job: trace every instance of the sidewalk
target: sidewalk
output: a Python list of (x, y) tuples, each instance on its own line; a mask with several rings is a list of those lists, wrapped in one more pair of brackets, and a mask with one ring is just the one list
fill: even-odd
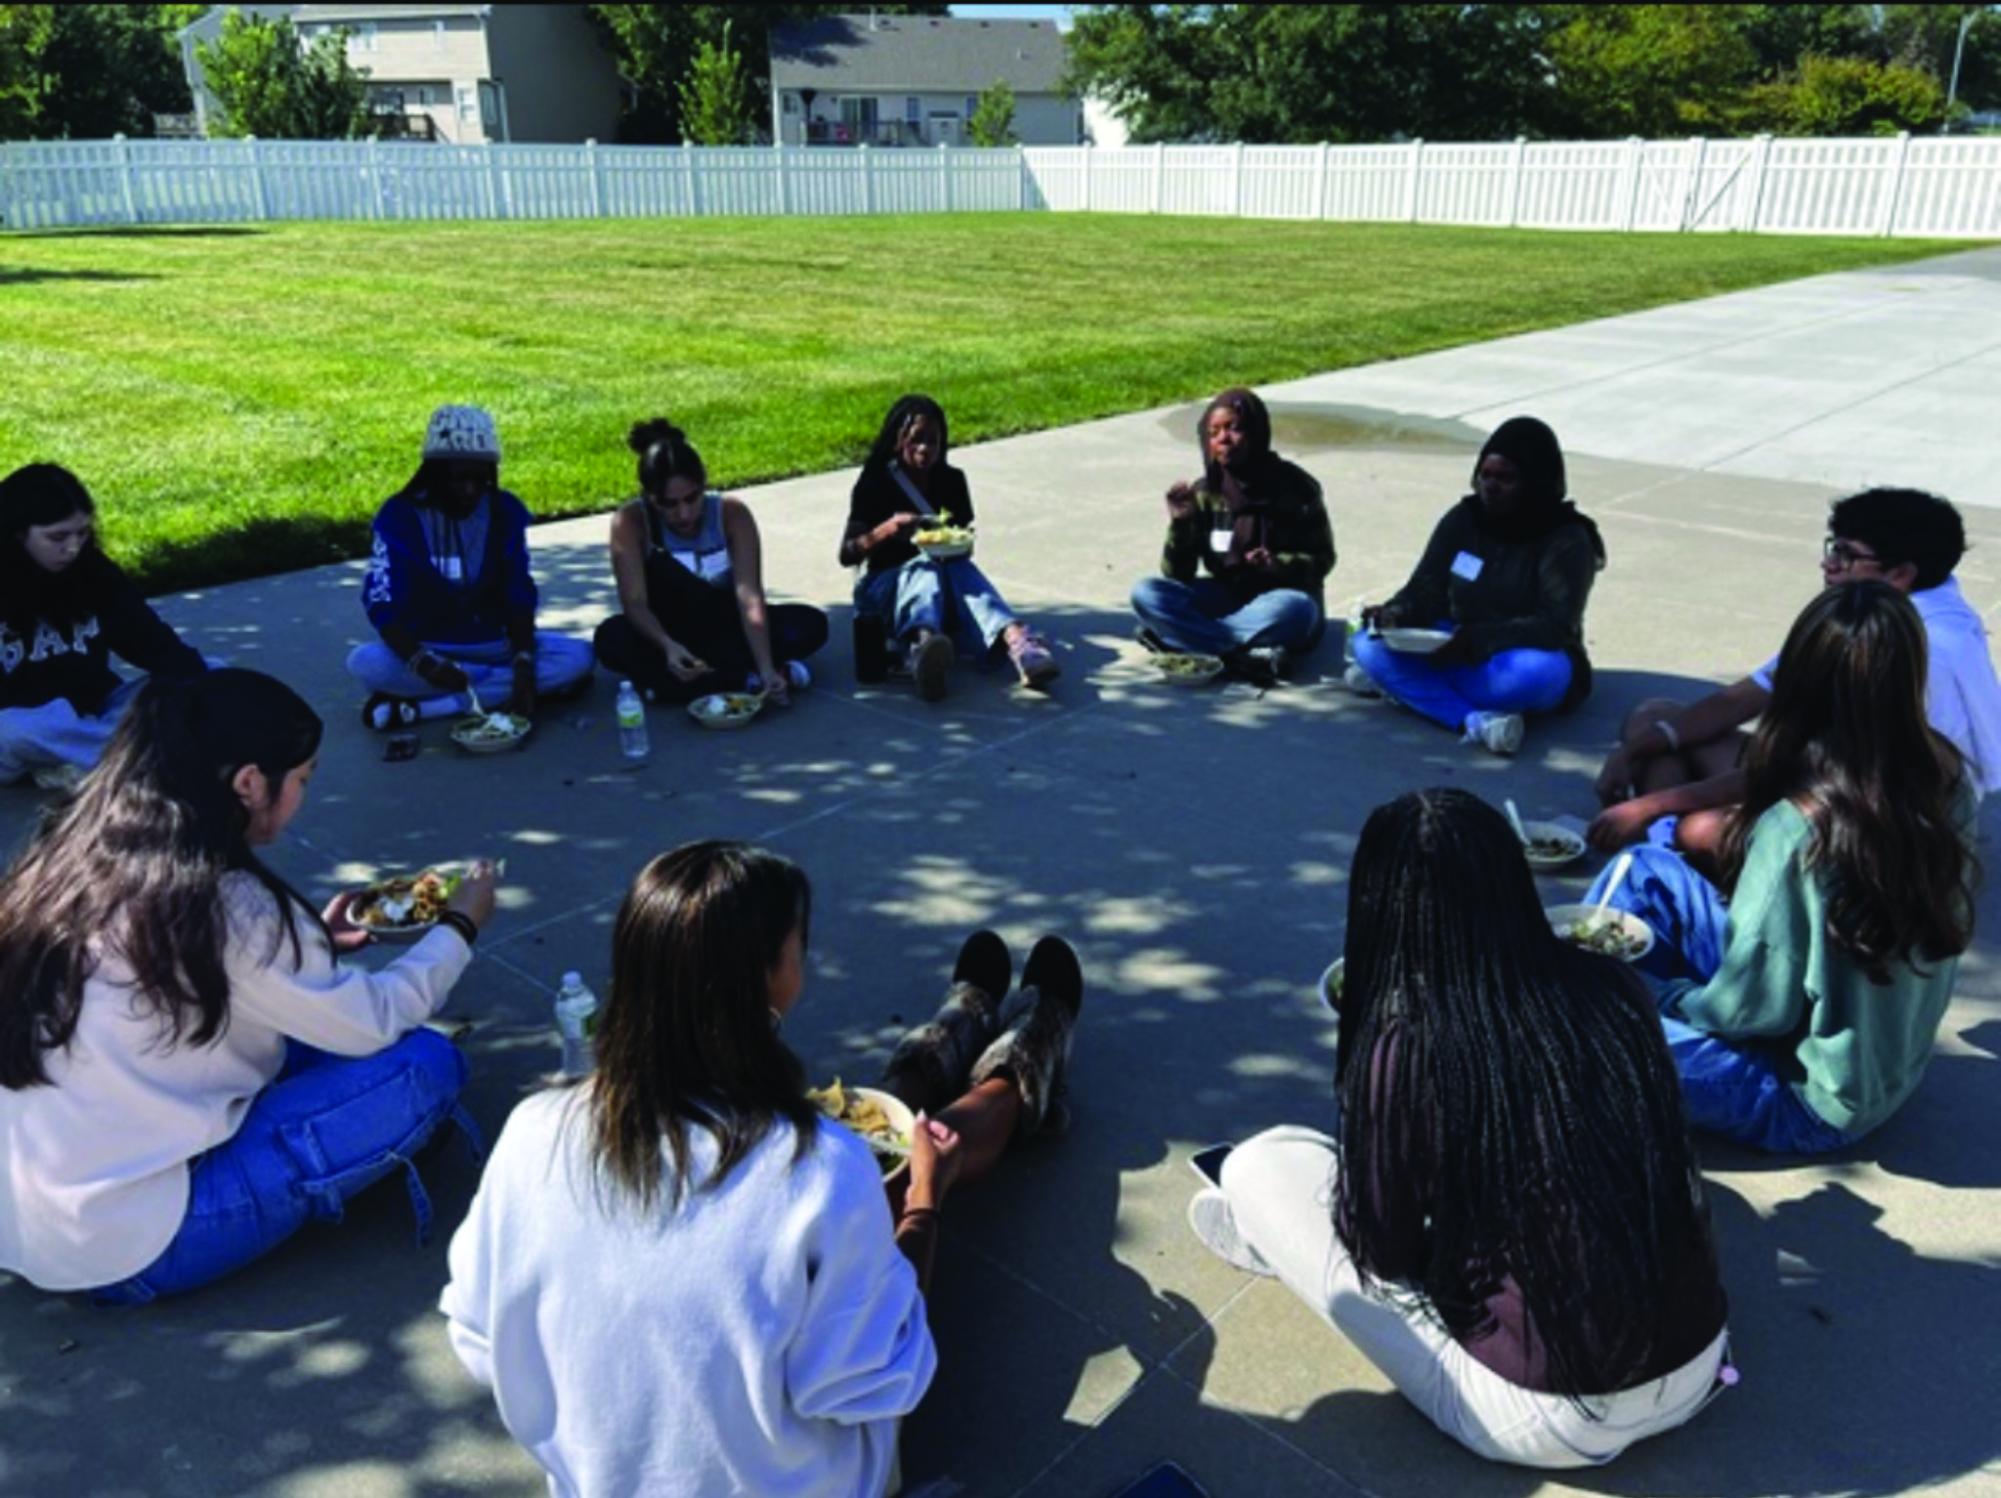
[[(1345, 696), (1332, 644), (1282, 692), (1164, 688), (1131, 642), (1126, 590), (1158, 557), (1162, 489), (1194, 470), (1197, 402), (961, 451), (980, 503), (982, 566), (1057, 641), (1066, 674), (1046, 701), (962, 666), (943, 705), (852, 682), (846, 576), (834, 556), (852, 473), (817, 475), (753, 491), (774, 592), (828, 606), (835, 628), (809, 693), (740, 734), (711, 737), (662, 709), (645, 766), (622, 767), (607, 682), (546, 718), (522, 754), (463, 760), (433, 725), (419, 760), (385, 765), (339, 663), (364, 630), (354, 565), (192, 593), (165, 606), (199, 648), (292, 681), (330, 724), (311, 800), (273, 862), (313, 894), (398, 866), (479, 851), (509, 858), (504, 908), (452, 1007), (477, 1017), (469, 1106), (489, 1133), (556, 1057), (548, 1006), (564, 968), (603, 982), (613, 908), (644, 859), (690, 837), (746, 836), (798, 858), (817, 883), (808, 993), (785, 1030), (815, 1077), (865, 1078), (943, 990), (959, 939), (989, 923), (1021, 954), (1049, 929), (1077, 942), (1090, 984), (1075, 1065), (1076, 1126), (949, 1204), (932, 1312), (943, 1363), (931, 1400), (906, 1428), (903, 1464), (913, 1492), (1092, 1498), (1170, 1456), (1221, 1495), (1854, 1492), (2001, 1492), (1994, 1327), (2001, 1324), (2001, 897), (1992, 878), (1934, 1064), (1916, 1099), (1878, 1136), (1831, 1163), (1784, 1166), (1704, 1145), (1743, 1382), (1691, 1427), (1567, 1481), (1482, 1465), (1439, 1437), (1347, 1345), (1278, 1289), (1213, 1261), (1184, 1227), (1193, 1150), (1283, 1121), (1328, 1123), (1334, 1039), (1312, 985), (1342, 941), (1347, 869), (1361, 821), (1378, 801), (1420, 784), (1458, 783), (1537, 815), (1589, 813), (1592, 777), (1622, 706), (1656, 690), (1690, 695), (1763, 661), (1814, 590), (1827, 498), (1866, 479), (1935, 485), (1963, 504), (1976, 545), (1960, 575), (1976, 607), (2001, 605), (2001, 427), (1989, 410), (2001, 365), (2001, 250), (1893, 270), (1833, 276), (1271, 388), (1281, 448), (1324, 481), (1342, 555), (1327, 594), (1334, 613), (1398, 585), (1494, 421), (1524, 409), (1549, 418), (1568, 446), (1573, 496), (1600, 521), (1612, 556), (1589, 614), (1598, 692), (1577, 714), (1534, 727), (1518, 761), (1491, 759), (1392, 709)], [(403, 1193), (385, 1188), (221, 1288), (129, 1315), (0, 1284), (0, 1493), (537, 1494), (543, 1485), (451, 1357), (433, 1304), (476, 1171), (451, 1150), (427, 1162), (441, 1234), (414, 1250)], [(601, 517), (536, 531), (547, 626), (587, 632), (612, 605)], [(0, 834), (24, 836), (36, 798), (0, 791)], [(1552, 903), (1581, 890), (1591, 868), (1546, 883)]]

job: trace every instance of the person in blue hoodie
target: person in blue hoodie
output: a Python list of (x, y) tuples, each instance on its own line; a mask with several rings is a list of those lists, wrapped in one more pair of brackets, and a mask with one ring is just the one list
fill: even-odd
[(474, 710), (469, 686), (480, 707), (533, 716), (539, 697), (581, 690), (593, 668), (590, 642), (535, 629), (538, 594), (530, 569), (526, 530), (530, 515), (520, 499), (498, 485), (499, 443), (491, 414), (477, 407), (446, 405), (432, 413), (420, 466), (408, 485), (385, 502), (373, 522), (373, 550), (362, 588), (363, 606), (380, 639), (354, 648), (347, 669), (371, 692), (362, 713), (368, 727), (386, 729)]

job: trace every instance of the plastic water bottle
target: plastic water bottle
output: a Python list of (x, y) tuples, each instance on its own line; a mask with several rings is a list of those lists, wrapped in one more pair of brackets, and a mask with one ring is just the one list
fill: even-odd
[(595, 1068), (594, 1034), (598, 1005), (597, 997), (584, 983), (579, 972), (569, 971), (564, 973), (554, 1006), (555, 1021), (561, 1043), (561, 1065), (564, 1076), (576, 1077), (588, 1074)]
[(630, 680), (622, 680), (616, 700), (616, 716), (618, 724), (621, 752), (628, 761), (639, 761), (648, 757), (650, 750), (644, 703)]

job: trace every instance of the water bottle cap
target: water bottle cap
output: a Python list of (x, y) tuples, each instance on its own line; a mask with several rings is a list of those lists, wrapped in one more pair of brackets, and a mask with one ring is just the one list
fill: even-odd
[(619, 691), (624, 692), (633, 690), (633, 683), (628, 679), (622, 679), (619, 686)]
[(567, 990), (581, 988), (583, 984), (580, 972), (572, 970), (564, 973), (562, 979), (562, 987)]

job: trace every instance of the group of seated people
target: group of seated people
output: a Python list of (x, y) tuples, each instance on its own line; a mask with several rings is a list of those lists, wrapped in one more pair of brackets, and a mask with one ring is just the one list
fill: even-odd
[[(1691, 1128), (1784, 1155), (1842, 1150), (1888, 1121), (1918, 1086), (1973, 930), (1974, 811), (2001, 772), (2001, 700), (1980, 619), (1952, 581), (1965, 533), (1949, 503), (1911, 490), (1870, 490), (1833, 506), (1821, 590), (1760, 673), (1697, 703), (1636, 706), (1599, 780), (1593, 844), (1636, 848), (1610, 903), (1646, 921), (1657, 943), (1637, 966), (1572, 946), (1552, 930), (1515, 829), (1468, 791), (1416, 790), (1372, 811), (1350, 869), (1332, 1118), (1269, 1130), (1233, 1147), (1189, 1209), (1197, 1237), (1235, 1267), (1277, 1277), (1349, 1338), (1444, 1432), (1486, 1458), (1552, 1468), (1598, 1463), (1691, 1417), (1737, 1377)], [(946, 1194), (987, 1174), (1015, 1141), (1068, 1126), (1068, 1060), (1085, 990), (1077, 954), (1052, 935), (1021, 966), (991, 931), (967, 939), (940, 1009), (896, 1046), (880, 1084), (916, 1112), (907, 1162), (886, 1177), (856, 1136), (818, 1116), (782, 1024), (802, 998), (813, 902), (805, 873), (770, 851), (715, 840), (674, 848), (640, 870), (617, 913), (593, 1074), (552, 1084), (513, 1110), (452, 1245), (442, 1302), (453, 1347), (560, 1492), (644, 1491), (668, 1475), (691, 1490), (883, 1493), (893, 1486), (898, 1422), (922, 1401), (938, 1363), (923, 1303)], [(450, 1122), (477, 1145), (459, 1048), (433, 1028), (495, 907), (495, 868), (476, 864), (422, 940), (373, 970), (343, 960), (369, 941), (341, 897), (317, 912), (263, 857), (302, 807), (324, 727), (285, 684), (189, 650), (95, 545), (91, 497), (64, 469), (34, 464), (0, 481), (0, 776), (86, 765), (0, 882), (0, 1263), (37, 1286), (127, 1307), (200, 1288), (252, 1262), (382, 1177), (400, 1173), (428, 1219), (413, 1155)], [(1590, 689), (1581, 618), (1605, 543), (1569, 502), (1555, 436), (1526, 417), (1498, 429), (1405, 587), (1363, 624), (1449, 628), (1448, 646), (1425, 656), (1358, 634), (1348, 681), (1507, 753), (1525, 715), (1564, 708)], [(572, 691), (591, 671), (591, 647), (537, 630), (522, 504), (496, 485), (497, 441), (485, 413), (449, 406), (434, 417), (418, 476), (380, 512), (364, 597), (380, 638), (354, 652), (374, 727)], [(657, 421), (633, 429), (642, 491), (611, 522), (621, 613), (598, 630), (595, 656), (661, 697), (745, 683), (784, 699), (827, 632), (819, 611), (765, 602), (756, 525), (742, 502), (717, 495), (684, 433)], [(1239, 389), (1202, 413), (1203, 480), (1172, 489), (1162, 573), (1133, 592), (1156, 646), (1215, 654), (1257, 679), (1316, 642), (1334, 540), (1314, 480), (1273, 453), (1263, 405)], [(932, 697), (959, 650), (1008, 659), (1026, 686), (1048, 681), (1054, 656), (966, 557), (933, 563), (908, 544), (915, 517), (973, 518), (964, 476), (946, 462), (944, 412), (918, 396), (893, 408), (857, 487), (840, 555), (860, 568), (855, 603)], [(112, 650), (150, 674), (126, 684), (106, 664)]]

